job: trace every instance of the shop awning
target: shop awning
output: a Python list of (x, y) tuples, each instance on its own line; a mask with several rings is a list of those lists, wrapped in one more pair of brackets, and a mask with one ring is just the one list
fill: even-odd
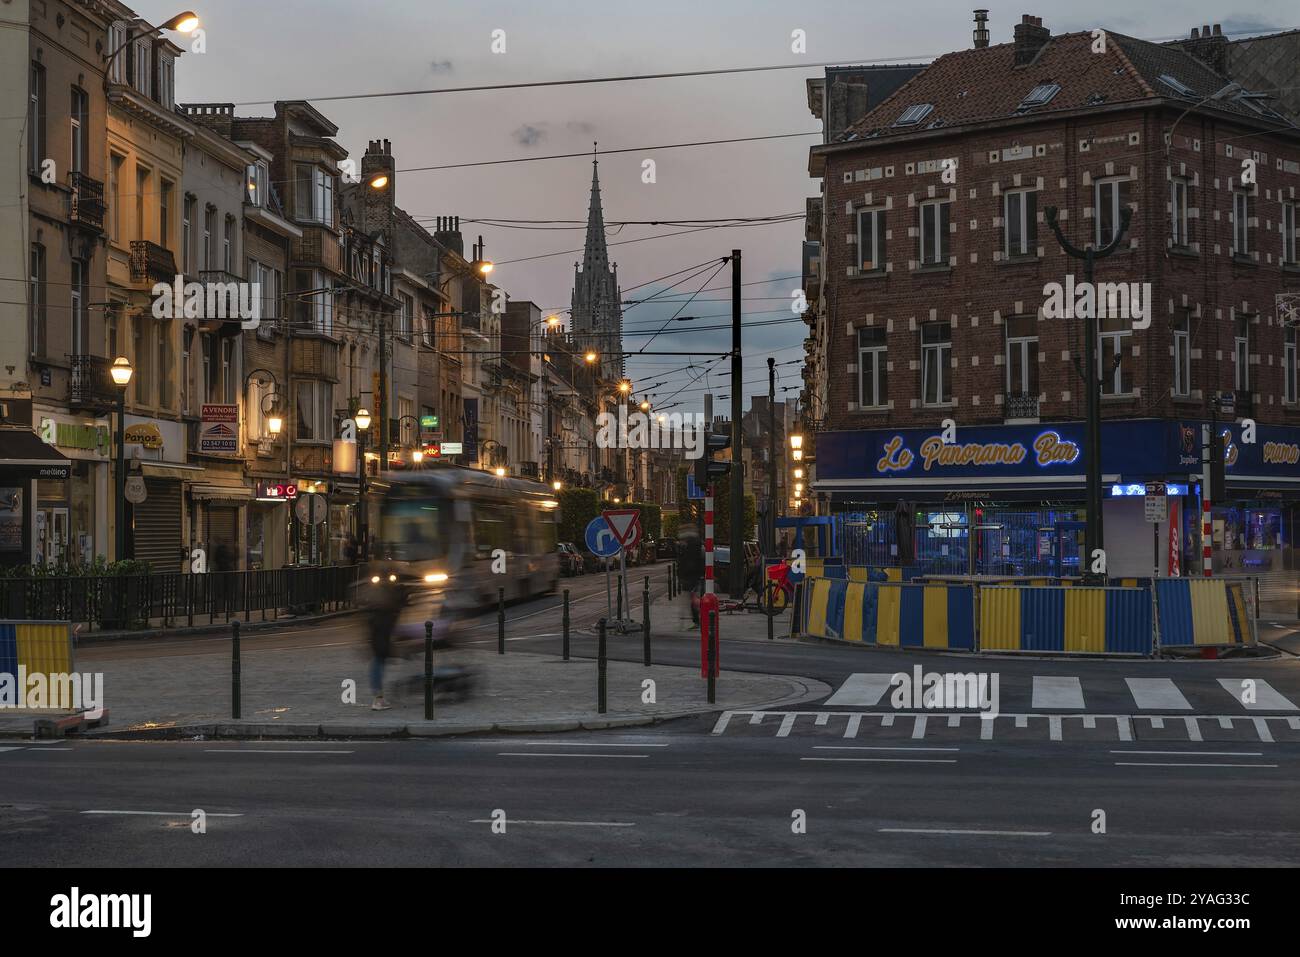
[(31, 429), (19, 428), (0, 428), (0, 475), (16, 479), (50, 479), (67, 480), (70, 475), (71, 462), (54, 448), (40, 439)]
[(194, 500), (241, 501), (251, 501), (254, 497), (254, 490), (246, 486), (233, 486), (206, 484), (194, 484), (189, 487), (189, 493)]
[(140, 461), (140, 467), (143, 475), (149, 478), (164, 479), (182, 481), (191, 480), (201, 475), (204, 471), (201, 467), (172, 463), (158, 463), (147, 461)]

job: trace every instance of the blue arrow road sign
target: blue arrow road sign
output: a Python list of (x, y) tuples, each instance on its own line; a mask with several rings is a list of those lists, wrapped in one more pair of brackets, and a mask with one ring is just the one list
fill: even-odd
[(612, 557), (619, 552), (620, 546), (603, 516), (597, 516), (588, 525), (585, 530), (585, 540), (587, 548), (596, 556), (602, 558)]
[(687, 498), (691, 500), (702, 500), (706, 498), (705, 492), (696, 485), (693, 474), (687, 473), (686, 479)]

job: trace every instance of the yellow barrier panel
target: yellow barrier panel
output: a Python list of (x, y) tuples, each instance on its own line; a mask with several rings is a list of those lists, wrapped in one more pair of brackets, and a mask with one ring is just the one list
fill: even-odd
[(864, 584), (853, 582), (847, 584), (845, 601), (843, 639), (848, 641), (861, 642), (863, 638), (862, 631), (862, 611), (865, 588)]
[(979, 644), (980, 650), (1019, 650), (1021, 625), (1021, 589), (1017, 587), (986, 587), (980, 589), (980, 633)]
[(1231, 629), (1225, 584), (1222, 580), (1193, 580), (1189, 584), (1195, 645), (1219, 645), (1236, 643)]
[(848, 570), (849, 576), (849, 580), (853, 582), (868, 582), (870, 569), (864, 566), (850, 566)]
[(65, 674), (73, 671), (69, 625), (65, 623), (21, 623), (16, 626), (17, 659), (19, 663), (25, 665), (28, 673)]
[(929, 648), (948, 648), (948, 588), (944, 585), (925, 585), (924, 589), (923, 624), (923, 646)]
[(900, 642), (900, 628), (901, 588), (881, 586), (877, 590), (878, 602), (876, 643), (882, 646), (898, 646)]
[(828, 602), (830, 590), (830, 581), (825, 579), (812, 579), (812, 585), (808, 624), (808, 630), (811, 635), (822, 637), (827, 637), (827, 620)]
[(1072, 589), (1064, 594), (1065, 604), (1064, 640), (1066, 652), (1104, 653), (1105, 649), (1105, 630), (1106, 620), (1105, 591), (1101, 589), (1090, 590)]

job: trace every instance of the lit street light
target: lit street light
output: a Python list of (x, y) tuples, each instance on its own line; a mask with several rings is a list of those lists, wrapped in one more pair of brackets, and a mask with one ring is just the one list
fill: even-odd
[(117, 409), (116, 454), (115, 550), (114, 561), (122, 561), (125, 557), (125, 461), (124, 441), (125, 395), (134, 370), (126, 357), (118, 357), (111, 366), (110, 373), (115, 384), (118, 388)]
[(365, 451), (367, 432), (371, 423), (371, 414), (364, 407), (357, 410), (354, 416), (357, 433), (356, 439), (358, 466), (358, 495), (357, 512), (358, 545), (362, 562), (368, 560), (368, 525), (365, 500), (366, 486)]

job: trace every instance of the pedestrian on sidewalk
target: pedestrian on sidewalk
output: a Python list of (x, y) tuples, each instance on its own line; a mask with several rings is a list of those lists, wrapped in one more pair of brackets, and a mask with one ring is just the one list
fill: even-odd
[(404, 587), (390, 576), (374, 583), (372, 596), (368, 608), (369, 641), (371, 649), (370, 681), (373, 701), (370, 709), (378, 711), (391, 709), (383, 695), (383, 678), (387, 659), (392, 656), (394, 650), (393, 633), (406, 599)]
[(694, 528), (686, 527), (679, 532), (678, 565), (678, 575), (691, 611), (692, 622), (699, 624), (698, 592), (702, 587), (702, 581), (704, 573), (704, 558), (702, 541)]

